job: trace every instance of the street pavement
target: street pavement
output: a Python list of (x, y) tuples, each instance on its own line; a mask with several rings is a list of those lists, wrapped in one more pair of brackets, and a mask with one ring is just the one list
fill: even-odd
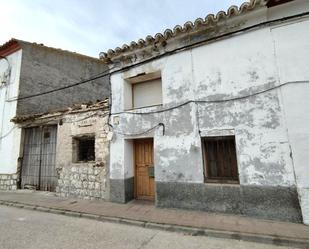
[(118, 249), (122, 248), (129, 249), (158, 249), (162, 248), (189, 249), (205, 248), (210, 249), (231, 249), (235, 248), (240, 249), (285, 249), (294, 247), (286, 247), (227, 239), (223, 239), (200, 236), (193, 236), (177, 233), (121, 224), (105, 222), (82, 218), (72, 217), (5, 206), (0, 206), (0, 249), (71, 249), (84, 248), (91, 249), (96, 248), (105, 249)]

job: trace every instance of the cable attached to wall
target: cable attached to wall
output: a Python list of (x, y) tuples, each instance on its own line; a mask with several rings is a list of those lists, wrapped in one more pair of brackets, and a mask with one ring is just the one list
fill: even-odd
[(159, 124), (147, 130), (140, 133), (132, 134), (122, 133), (118, 131), (116, 131), (112, 125), (110, 123), (110, 119), (112, 115), (126, 114), (137, 115), (147, 115), (152, 114), (161, 113), (173, 110), (189, 104), (191, 103), (195, 103), (197, 108), (196, 113), (196, 117), (199, 124), (199, 104), (208, 103), (208, 104), (215, 103), (220, 103), (232, 101), (240, 100), (252, 97), (266, 92), (274, 90), (286, 85), (293, 84), (302, 84), (309, 83), (309, 81), (298, 81), (296, 82), (288, 82), (257, 92), (248, 95), (235, 97), (233, 98), (226, 99), (210, 100), (198, 100), (194, 101), (194, 100), (187, 101), (181, 104), (164, 109), (154, 111), (144, 112), (135, 112), (126, 111), (114, 113), (110, 113), (109, 116), (108, 123), (109, 127), (111, 127), (116, 134), (119, 134), (125, 136), (137, 136), (145, 134), (151, 131), (161, 125), (163, 128), (163, 136), (165, 133), (165, 126), (163, 123), (159, 123)]
[[(108, 113), (101, 115), (101, 117), (108, 116), (108, 118), (107, 125), (112, 129), (114, 133), (125, 136), (138, 136), (146, 134), (153, 130), (159, 126), (163, 126), (163, 136), (165, 133), (165, 126), (163, 123), (159, 123), (159, 124), (145, 131), (138, 133), (132, 133), (130, 134), (126, 133), (122, 133), (118, 131), (110, 124), (110, 120), (112, 115), (126, 114), (137, 115), (145, 115), (165, 112), (176, 109), (194, 102), (196, 104), (198, 109), (198, 104), (207, 103), (219, 103), (238, 100), (244, 99), (264, 93), (281, 87), (290, 84), (294, 84), (309, 83), (309, 81), (298, 81), (296, 82), (287, 82), (280, 85), (269, 88), (255, 93), (249, 94), (251, 95), (240, 96), (228, 99), (212, 100), (198, 100), (194, 101), (194, 100), (187, 101), (181, 104), (164, 109), (154, 111), (146, 112), (132, 112), (126, 111), (114, 113), (111, 113), (111, 104)], [(85, 120), (94, 116), (98, 114), (98, 112), (95, 113), (81, 119), (73, 121), (65, 122), (63, 123), (70, 123), (79, 122), (83, 120)], [(0, 137), (0, 140), (5, 137), (10, 133), (11, 133), (13, 129), (3, 136)], [(50, 119), (49, 121), (39, 124), (46, 124), (51, 122)], [(13, 127), (14, 129), (17, 127)]]
[(122, 68), (112, 71), (116, 66), (103, 71), (100, 73), (89, 78), (66, 86), (53, 89), (48, 91), (35, 94), (16, 98), (8, 101), (14, 101), (27, 99), (59, 91), (76, 86), (87, 83), (92, 81), (103, 77), (112, 75), (113, 73), (122, 72), (134, 67), (141, 65), (160, 58), (179, 52), (183, 51), (183, 50), (202, 45), (208, 42), (215, 41), (226, 37), (235, 35), (244, 32), (249, 31), (272, 24), (279, 22), (283, 22), (291, 19), (300, 18), (309, 15), (309, 12), (306, 12), (291, 16), (285, 17), (267, 21), (260, 23), (238, 30), (231, 32), (226, 33), (218, 36), (203, 40), (195, 43), (180, 47), (170, 51), (166, 51), (166, 52), (137, 63), (132, 65), (126, 66)]
[(134, 115), (146, 115), (160, 113), (170, 111), (181, 107), (192, 103), (201, 104), (206, 103), (210, 104), (215, 103), (221, 103), (226, 102), (239, 100), (249, 98), (266, 92), (274, 90), (286, 85), (293, 84), (302, 84), (309, 83), (309, 79), (308, 81), (304, 81), (288, 82), (269, 88), (264, 90), (247, 95), (243, 96), (239, 96), (232, 98), (227, 99), (209, 100), (190, 100), (180, 104), (167, 108), (148, 112), (124, 111), (112, 113), (110, 114), (112, 115), (129, 114)]
[(158, 123), (158, 124), (142, 132), (138, 133), (124, 133), (117, 131), (110, 123), (109, 126), (111, 126), (113, 128), (113, 132), (120, 135), (127, 136), (140, 136), (146, 134), (150, 132), (158, 127), (162, 127), (163, 128), (163, 132), (162, 133), (164, 137), (165, 133), (165, 125), (162, 123)]
[(93, 81), (110, 75), (109, 71), (113, 69), (114, 67), (103, 71), (100, 73), (91, 77), (92, 78), (85, 79), (81, 81), (68, 85), (58, 88), (53, 89), (48, 91), (30, 95), (21, 97), (19, 97), (12, 99), (6, 101), (8, 102), (22, 100), (23, 100), (27, 99), (44, 95), (67, 89), (80, 85), (91, 82)]

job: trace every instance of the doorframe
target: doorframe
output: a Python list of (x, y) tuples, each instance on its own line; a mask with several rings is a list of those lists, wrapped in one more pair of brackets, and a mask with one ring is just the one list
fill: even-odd
[[(134, 199), (137, 199), (137, 177), (136, 173), (135, 151), (135, 141), (138, 140), (152, 140), (153, 148), (153, 162), (155, 166), (154, 155), (154, 151), (155, 153), (154, 146), (154, 137), (143, 137), (141, 138), (136, 138), (132, 139), (133, 145), (133, 161), (134, 179)], [(144, 200), (154, 202), (156, 201), (156, 182), (154, 177), (154, 199), (138, 199), (140, 200)]]

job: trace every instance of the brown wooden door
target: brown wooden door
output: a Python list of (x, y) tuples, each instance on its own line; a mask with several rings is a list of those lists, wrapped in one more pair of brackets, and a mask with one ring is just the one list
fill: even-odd
[(156, 199), (155, 198), (155, 185), (154, 176), (153, 171), (154, 173), (154, 168), (153, 151), (153, 139), (138, 139), (134, 141), (135, 165), (135, 189), (136, 199), (152, 200)]

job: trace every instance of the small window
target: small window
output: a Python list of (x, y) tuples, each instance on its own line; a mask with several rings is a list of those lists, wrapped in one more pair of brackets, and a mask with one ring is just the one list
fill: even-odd
[(92, 137), (78, 137), (73, 139), (73, 153), (74, 153), (73, 157), (73, 161), (78, 162), (83, 162), (94, 161), (95, 159), (95, 140), (94, 136)]
[(238, 174), (236, 153), (235, 142), (235, 136), (226, 136), (224, 137), (211, 137), (203, 138), (204, 160), (204, 173), (206, 182), (215, 182), (238, 183), (239, 181)]
[(132, 96), (133, 108), (138, 108), (157, 105), (162, 104), (162, 86), (161, 79), (154, 79), (156, 80), (152, 80), (144, 82), (136, 83), (132, 85)]
[(133, 77), (127, 78), (124, 82), (124, 109), (127, 110), (139, 108), (148, 107), (154, 106), (162, 104), (162, 86), (161, 73), (158, 71), (151, 73), (143, 73)]

